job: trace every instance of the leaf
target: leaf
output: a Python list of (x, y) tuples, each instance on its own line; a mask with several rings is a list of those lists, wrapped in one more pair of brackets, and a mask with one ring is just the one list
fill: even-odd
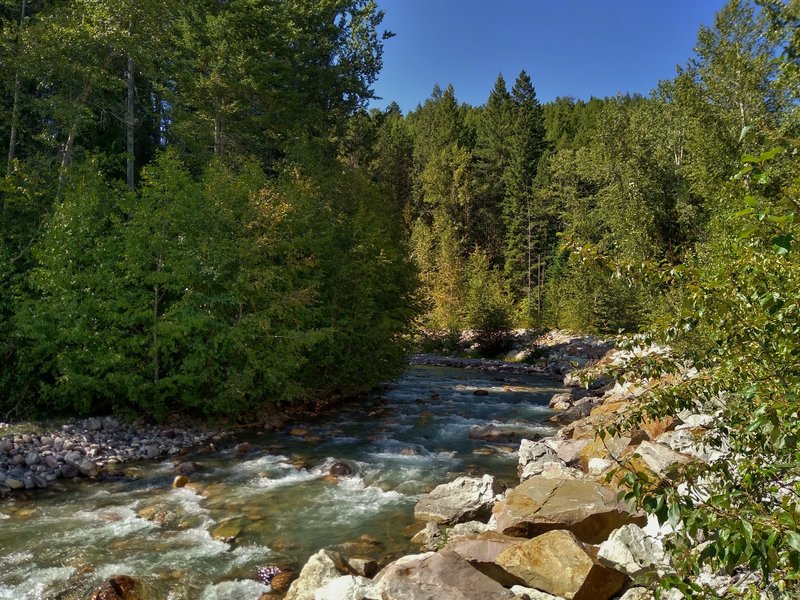
[(678, 503), (671, 503), (669, 507), (668, 514), (668, 518), (671, 525), (676, 526), (681, 522), (681, 516), (680, 507)]
[(773, 239), (772, 243), (774, 251), (780, 255), (786, 255), (790, 253), (793, 239), (793, 236), (790, 234), (786, 234), (777, 237)]
[(750, 131), (751, 131), (752, 127), (752, 126), (747, 125), (749, 126), (744, 126), (741, 131), (740, 134), (738, 142), (741, 143), (745, 138)]
[(793, 549), (798, 552), (800, 552), (800, 533), (793, 531), (787, 531), (786, 534), (787, 540), (787, 544)]

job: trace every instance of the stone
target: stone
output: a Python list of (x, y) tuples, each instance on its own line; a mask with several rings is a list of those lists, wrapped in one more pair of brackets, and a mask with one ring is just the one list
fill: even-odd
[(490, 518), (492, 507), (497, 495), (503, 491), (502, 487), (491, 475), (485, 475), (481, 478), (460, 477), (450, 483), (439, 485), (421, 499), (415, 507), (415, 519), (450, 525), (473, 520), (485, 521)]
[(3, 482), (5, 486), (12, 490), (17, 490), (22, 489), (25, 487), (23, 482), (17, 479), (9, 477)]
[(234, 454), (236, 458), (241, 458), (250, 452), (252, 448), (251, 444), (245, 442), (241, 442), (243, 443), (236, 444), (233, 449)]
[(100, 471), (100, 467), (93, 461), (87, 458), (77, 451), (71, 451), (66, 454), (64, 458), (66, 464), (76, 468), (83, 476), (94, 477), (98, 475)]
[(677, 465), (689, 463), (693, 460), (691, 457), (674, 451), (666, 446), (656, 443), (645, 441), (635, 448), (634, 455), (639, 457), (646, 463), (647, 467), (660, 476), (664, 477), (669, 476), (672, 471)]
[[(654, 597), (652, 592), (646, 588), (642, 587), (634, 587), (626, 591), (618, 600), (653, 600)], [(662, 598), (666, 597), (662, 593)]]
[(102, 583), (90, 596), (89, 600), (142, 600), (144, 597), (142, 583), (132, 577), (125, 575), (114, 575)]
[(172, 489), (177, 489), (185, 487), (189, 482), (188, 476), (179, 475), (174, 478), (172, 485)]
[(585, 418), (591, 413), (592, 406), (589, 402), (585, 404), (572, 406), (562, 412), (557, 413), (546, 420), (549, 422), (561, 425), (568, 425)]
[(234, 518), (222, 522), (213, 528), (211, 532), (211, 537), (216, 540), (227, 541), (233, 540), (241, 534), (242, 527), (240, 519)]
[(681, 429), (666, 432), (656, 438), (656, 442), (680, 453), (694, 457), (709, 463), (714, 462), (725, 456), (721, 450), (713, 448), (703, 442), (706, 430), (699, 430)]
[(410, 542), (416, 544), (426, 551), (434, 551), (440, 548), (442, 540), (441, 535), (441, 531), (435, 522), (428, 522), (423, 530), (420, 531), (411, 538)]
[(543, 472), (547, 464), (555, 462), (561, 464), (565, 464), (556, 454), (554, 450), (544, 442), (540, 441), (532, 441), (527, 439), (523, 439), (520, 444), (519, 451), (519, 459), (517, 471), (521, 481), (524, 481)]
[(359, 576), (346, 575), (332, 580), (314, 592), (314, 600), (378, 600), (378, 595), (372, 580)]
[(343, 575), (352, 575), (352, 569), (342, 555), (331, 550), (322, 549), (310, 557), (302, 569), (298, 578), (290, 586), (285, 600), (315, 600), (315, 591), (324, 586), (329, 582)]
[(157, 444), (150, 444), (145, 447), (145, 454), (148, 459), (154, 459), (161, 455), (162, 452), (160, 448)]
[(488, 390), (482, 389), (477, 389), (472, 392), (476, 396), (488, 396), (489, 394)]
[(278, 573), (271, 579), (270, 584), (272, 591), (279, 593), (286, 593), (289, 589), (294, 578), (294, 573), (291, 571), (282, 571)]
[(517, 600), (560, 600), (559, 598), (545, 592), (519, 585), (514, 585), (509, 589), (514, 593)]
[(598, 436), (588, 444), (581, 449), (579, 456), (579, 461), (581, 469), (585, 472), (589, 473), (589, 461), (593, 458), (609, 459), (613, 462), (619, 460), (631, 442), (631, 437), (613, 437), (601, 438)]
[[(549, 407), (556, 410), (564, 410), (572, 405), (574, 398), (572, 394), (568, 392), (564, 393), (557, 393), (550, 399), (549, 403)], [(559, 408), (563, 406), (565, 408)]]
[(514, 594), (495, 581), (479, 572), (455, 553), (445, 550), (441, 552), (406, 556), (390, 564), (379, 573), (374, 579), (380, 599), (406, 600), (514, 600)]
[(198, 470), (199, 466), (197, 463), (191, 462), (183, 462), (177, 465), (176, 469), (180, 475), (187, 476), (194, 474)]
[(26, 455), (25, 460), (26, 465), (31, 466), (35, 465), (39, 463), (41, 459), (38, 453), (33, 450)]
[(497, 564), (513, 575), (520, 579), (528, 586), (570, 600), (609, 600), (621, 590), (626, 581), (625, 575), (607, 568), (599, 563), (593, 555), (592, 550), (578, 540), (572, 533), (562, 530), (554, 530), (506, 549), (496, 559)]
[(498, 531), (506, 535), (530, 538), (554, 529), (568, 529), (582, 541), (592, 544), (604, 542), (612, 531), (625, 524), (632, 523), (644, 525), (647, 519), (643, 514), (636, 512), (627, 504), (617, 499), (617, 492), (592, 481), (566, 479), (562, 480), (533, 477), (509, 492), (493, 509)]
[(512, 442), (517, 436), (516, 432), (499, 428), (493, 425), (489, 425), (487, 426), (475, 426), (471, 428), (469, 435), (469, 439), (485, 441), (492, 443)]
[(510, 546), (523, 542), (524, 538), (506, 536), (494, 531), (490, 531), (478, 535), (470, 539), (463, 539), (450, 542), (445, 546), (446, 550), (454, 552), (467, 561), (476, 569), (499, 583), (507, 587), (524, 582), (507, 572), (494, 561), (498, 555)]
[(380, 569), (379, 565), (376, 560), (361, 558), (348, 558), (347, 561), (357, 575), (371, 579), (375, 577)]
[(580, 460), (580, 451), (592, 441), (589, 439), (581, 439), (579, 440), (560, 440), (555, 448), (556, 456), (569, 466), (574, 466), (579, 464)]
[(662, 543), (658, 540), (649, 536), (639, 527), (635, 525), (626, 525), (614, 531), (606, 541), (601, 544), (598, 553), (598, 559), (603, 565), (626, 574), (633, 579), (639, 579), (647, 575), (662, 576), (666, 573), (668, 566)]
[(491, 527), (487, 524), (477, 521), (469, 521), (457, 524), (447, 531), (447, 539), (450, 541), (454, 541), (459, 539), (472, 538), (483, 532), (491, 530)]
[(352, 466), (345, 462), (336, 462), (331, 466), (329, 470), (329, 474), (337, 477), (342, 476), (351, 476), (354, 474), (354, 470)]

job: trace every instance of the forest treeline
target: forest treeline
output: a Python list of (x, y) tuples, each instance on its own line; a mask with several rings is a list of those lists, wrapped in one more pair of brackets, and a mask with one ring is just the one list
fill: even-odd
[(350, 117), (365, 106), (382, 60), (382, 14), (370, 0), (175, 2), (160, 0), (69, 1), (11, 0), (0, 3), (0, 135), (7, 151), (0, 187), (2, 218), (0, 259), (0, 419), (32, 413), (117, 411), (160, 418), (170, 413), (249, 415), (266, 404), (356, 392), (386, 378), (404, 364), (403, 338), (414, 310), (414, 272), (391, 206), (369, 176), (340, 158), (339, 141)]
[[(776, 26), (775, 14), (752, 2), (732, 2), (717, 15), (714, 25), (700, 30), (695, 55), (647, 97), (626, 95), (585, 101), (565, 97), (543, 104), (537, 99), (533, 78), (524, 71), (509, 82), (501, 75), (481, 107), (459, 103), (453, 86), (435, 87), (430, 97), (404, 117), (395, 104), (384, 112), (364, 114), (350, 121), (353, 163), (365, 166), (392, 190), (409, 236), (411, 252), (419, 269), (426, 311), (423, 323), (433, 331), (543, 326), (558, 326), (586, 332), (636, 331), (665, 309), (661, 284), (620, 272), (620, 267), (640, 274), (644, 267), (682, 265), (697, 246), (709, 240), (713, 222), (737, 203), (732, 180), (743, 154), (758, 154), (778, 138), (796, 136), (798, 87), (779, 60), (792, 27)], [(602, 259), (613, 256), (616, 266)]]

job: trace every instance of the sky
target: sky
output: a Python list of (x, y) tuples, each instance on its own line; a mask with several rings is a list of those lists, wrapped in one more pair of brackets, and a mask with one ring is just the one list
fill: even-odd
[(510, 88), (522, 68), (531, 76), (539, 101), (546, 102), (562, 95), (585, 99), (628, 92), (646, 95), (662, 80), (673, 77), (677, 65), (685, 64), (692, 53), (699, 27), (713, 25), (714, 14), (726, 3), (722, 0), (377, 0), (385, 15), (382, 27), (397, 34), (384, 43), (384, 63), (382, 72), (373, 87), (379, 99), (369, 105), (382, 109), (394, 99), (406, 113), (428, 98), (434, 85), (453, 83), (458, 101), (476, 105), (484, 103), (500, 72)]

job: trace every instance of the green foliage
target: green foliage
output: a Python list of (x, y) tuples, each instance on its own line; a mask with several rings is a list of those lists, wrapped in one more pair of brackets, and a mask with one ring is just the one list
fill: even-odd
[[(800, 164), (795, 148), (789, 153), (773, 148), (757, 155), (745, 155), (736, 178), (741, 184), (737, 205), (714, 221), (709, 241), (701, 246), (683, 268), (660, 276), (677, 287), (681, 301), (677, 313), (661, 324), (660, 337), (680, 350), (700, 372), (682, 380), (676, 385), (657, 389), (642, 410), (628, 419), (660, 417), (683, 409), (715, 415), (715, 428), (705, 440), (708, 450), (717, 452), (723, 459), (709, 464), (697, 463), (681, 467), (668, 481), (629, 474), (629, 497), (664, 522), (683, 523), (670, 540), (678, 573), (663, 582), (663, 586), (678, 588), (690, 597), (705, 597), (695, 578), (706, 565), (731, 572), (742, 566), (762, 573), (760, 588), (792, 597), (800, 592), (800, 546), (796, 532), (800, 511), (797, 483), (798, 389), (800, 378), (798, 314), (800, 291), (800, 267), (795, 240), (799, 233), (795, 220), (800, 182), (797, 174)], [(643, 376), (654, 377), (679, 370), (673, 359), (643, 362), (628, 371), (627, 377)]]
[(507, 349), (512, 321), (512, 307), (509, 297), (505, 292), (500, 271), (491, 269), (487, 254), (478, 250), (471, 254), (466, 265), (464, 277), (463, 321), (467, 329), (471, 330), (482, 354), (489, 356), (494, 356)]

